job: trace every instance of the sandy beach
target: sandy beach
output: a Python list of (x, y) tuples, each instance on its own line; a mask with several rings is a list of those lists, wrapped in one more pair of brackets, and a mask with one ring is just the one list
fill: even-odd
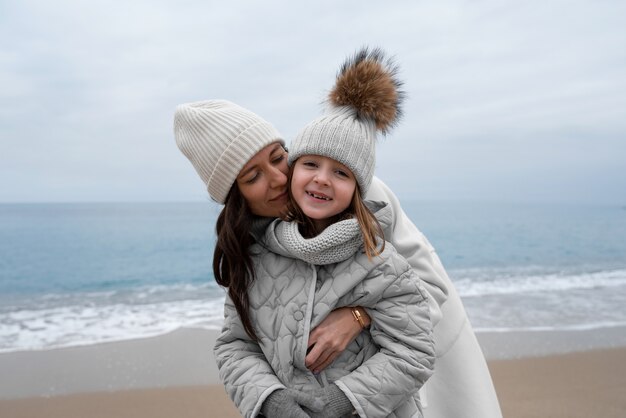
[[(173, 417), (240, 417), (220, 383), (212, 356), (212, 347), (217, 332), (187, 329), (157, 337), (72, 348), (0, 354), (0, 417), (5, 418), (38, 417)], [(623, 327), (591, 331), (478, 334), (486, 355), (505, 417), (624, 417), (626, 412), (626, 331)]]

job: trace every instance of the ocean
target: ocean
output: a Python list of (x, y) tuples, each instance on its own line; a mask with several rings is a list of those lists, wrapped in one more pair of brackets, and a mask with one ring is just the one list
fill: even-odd
[[(191, 203), (0, 204), (0, 353), (94, 344), (159, 335), (181, 328), (220, 329), (224, 290), (215, 284), (211, 269), (215, 220), (220, 208), (211, 202)], [(487, 202), (403, 202), (405, 211), (433, 244), (461, 296), (476, 331), (510, 332), (524, 330), (582, 330), (626, 325), (626, 207), (562, 204), (511, 204)]]

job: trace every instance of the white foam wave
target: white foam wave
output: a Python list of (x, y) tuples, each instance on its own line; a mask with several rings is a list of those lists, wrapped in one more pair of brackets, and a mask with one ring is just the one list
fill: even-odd
[[(133, 339), (161, 335), (180, 328), (221, 329), (223, 317), (223, 290), (213, 283), (197, 285), (167, 285), (77, 294), (64, 294), (48, 295), (0, 304), (0, 353), (7, 352), (67, 347)], [(459, 270), (450, 272), (478, 331), (502, 332), (525, 331), (581, 330), (624, 325), (623, 298), (616, 295), (626, 294), (620, 287), (626, 287), (626, 269), (582, 273), (544, 272), (533, 268), (513, 270)], [(570, 292), (569, 296), (590, 300), (589, 314), (573, 314), (566, 309), (571, 301), (564, 292), (577, 290), (584, 292)], [(510, 294), (521, 305), (509, 315), (501, 314), (510, 308), (511, 298)], [(559, 303), (536, 299), (539, 294), (556, 296)], [(497, 296), (487, 306), (480, 297), (489, 295)], [(492, 311), (501, 313), (497, 322), (489, 320), (493, 317)], [(597, 323), (588, 324), (587, 320), (595, 316)], [(587, 305), (576, 302), (579, 311)], [(606, 294), (617, 296), (607, 301)], [(531, 326), (540, 323), (552, 326)], [(537, 314), (537, 305), (542, 307)]]
[(478, 333), (484, 332), (482, 333), (492, 332), (497, 333), (520, 332), (544, 332), (567, 331), (589, 331), (601, 329), (626, 327), (626, 321), (620, 321), (618, 322), (600, 322), (570, 325), (548, 326), (532, 326), (510, 327), (474, 327), (474, 331)]
[(453, 281), (461, 297), (469, 297), (552, 291), (564, 291), (580, 289), (588, 289), (626, 286), (626, 269), (582, 273), (551, 273), (517, 272), (490, 270), (468, 270), (455, 272), (457, 278)]
[(36, 350), (84, 345), (140, 338), (164, 334), (180, 328), (220, 329), (222, 323), (223, 299), (211, 300), (188, 300), (143, 304), (139, 305), (121, 304), (98, 306), (74, 305), (40, 309), (21, 310), (0, 314), (0, 353), (27, 350)]

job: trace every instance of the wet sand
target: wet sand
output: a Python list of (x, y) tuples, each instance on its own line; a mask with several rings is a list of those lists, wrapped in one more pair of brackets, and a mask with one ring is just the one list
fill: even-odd
[[(8, 418), (45, 416), (53, 418), (92, 417), (236, 417), (240, 416), (220, 385), (212, 355), (212, 347), (217, 332), (198, 330), (180, 330), (164, 336), (121, 342), (52, 350), (0, 354), (0, 416)], [(486, 355), (505, 417), (626, 417), (626, 332), (621, 327), (603, 330), (554, 333), (550, 332), (478, 334)]]

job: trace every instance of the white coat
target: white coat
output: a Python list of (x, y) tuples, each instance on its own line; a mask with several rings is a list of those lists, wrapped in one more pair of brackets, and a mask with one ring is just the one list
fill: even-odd
[(431, 296), (431, 317), (434, 327), (434, 339), (436, 352), (435, 371), (420, 392), (422, 396), (422, 405), (425, 418), (501, 418), (502, 414), (486, 361), (474, 333), (461, 300), (432, 245), (404, 213), (397, 198), (385, 184), (375, 177), (366, 196), (367, 200), (388, 202), (392, 211), (392, 224), (384, 230), (385, 237), (409, 263), (421, 279), (424, 286)]

